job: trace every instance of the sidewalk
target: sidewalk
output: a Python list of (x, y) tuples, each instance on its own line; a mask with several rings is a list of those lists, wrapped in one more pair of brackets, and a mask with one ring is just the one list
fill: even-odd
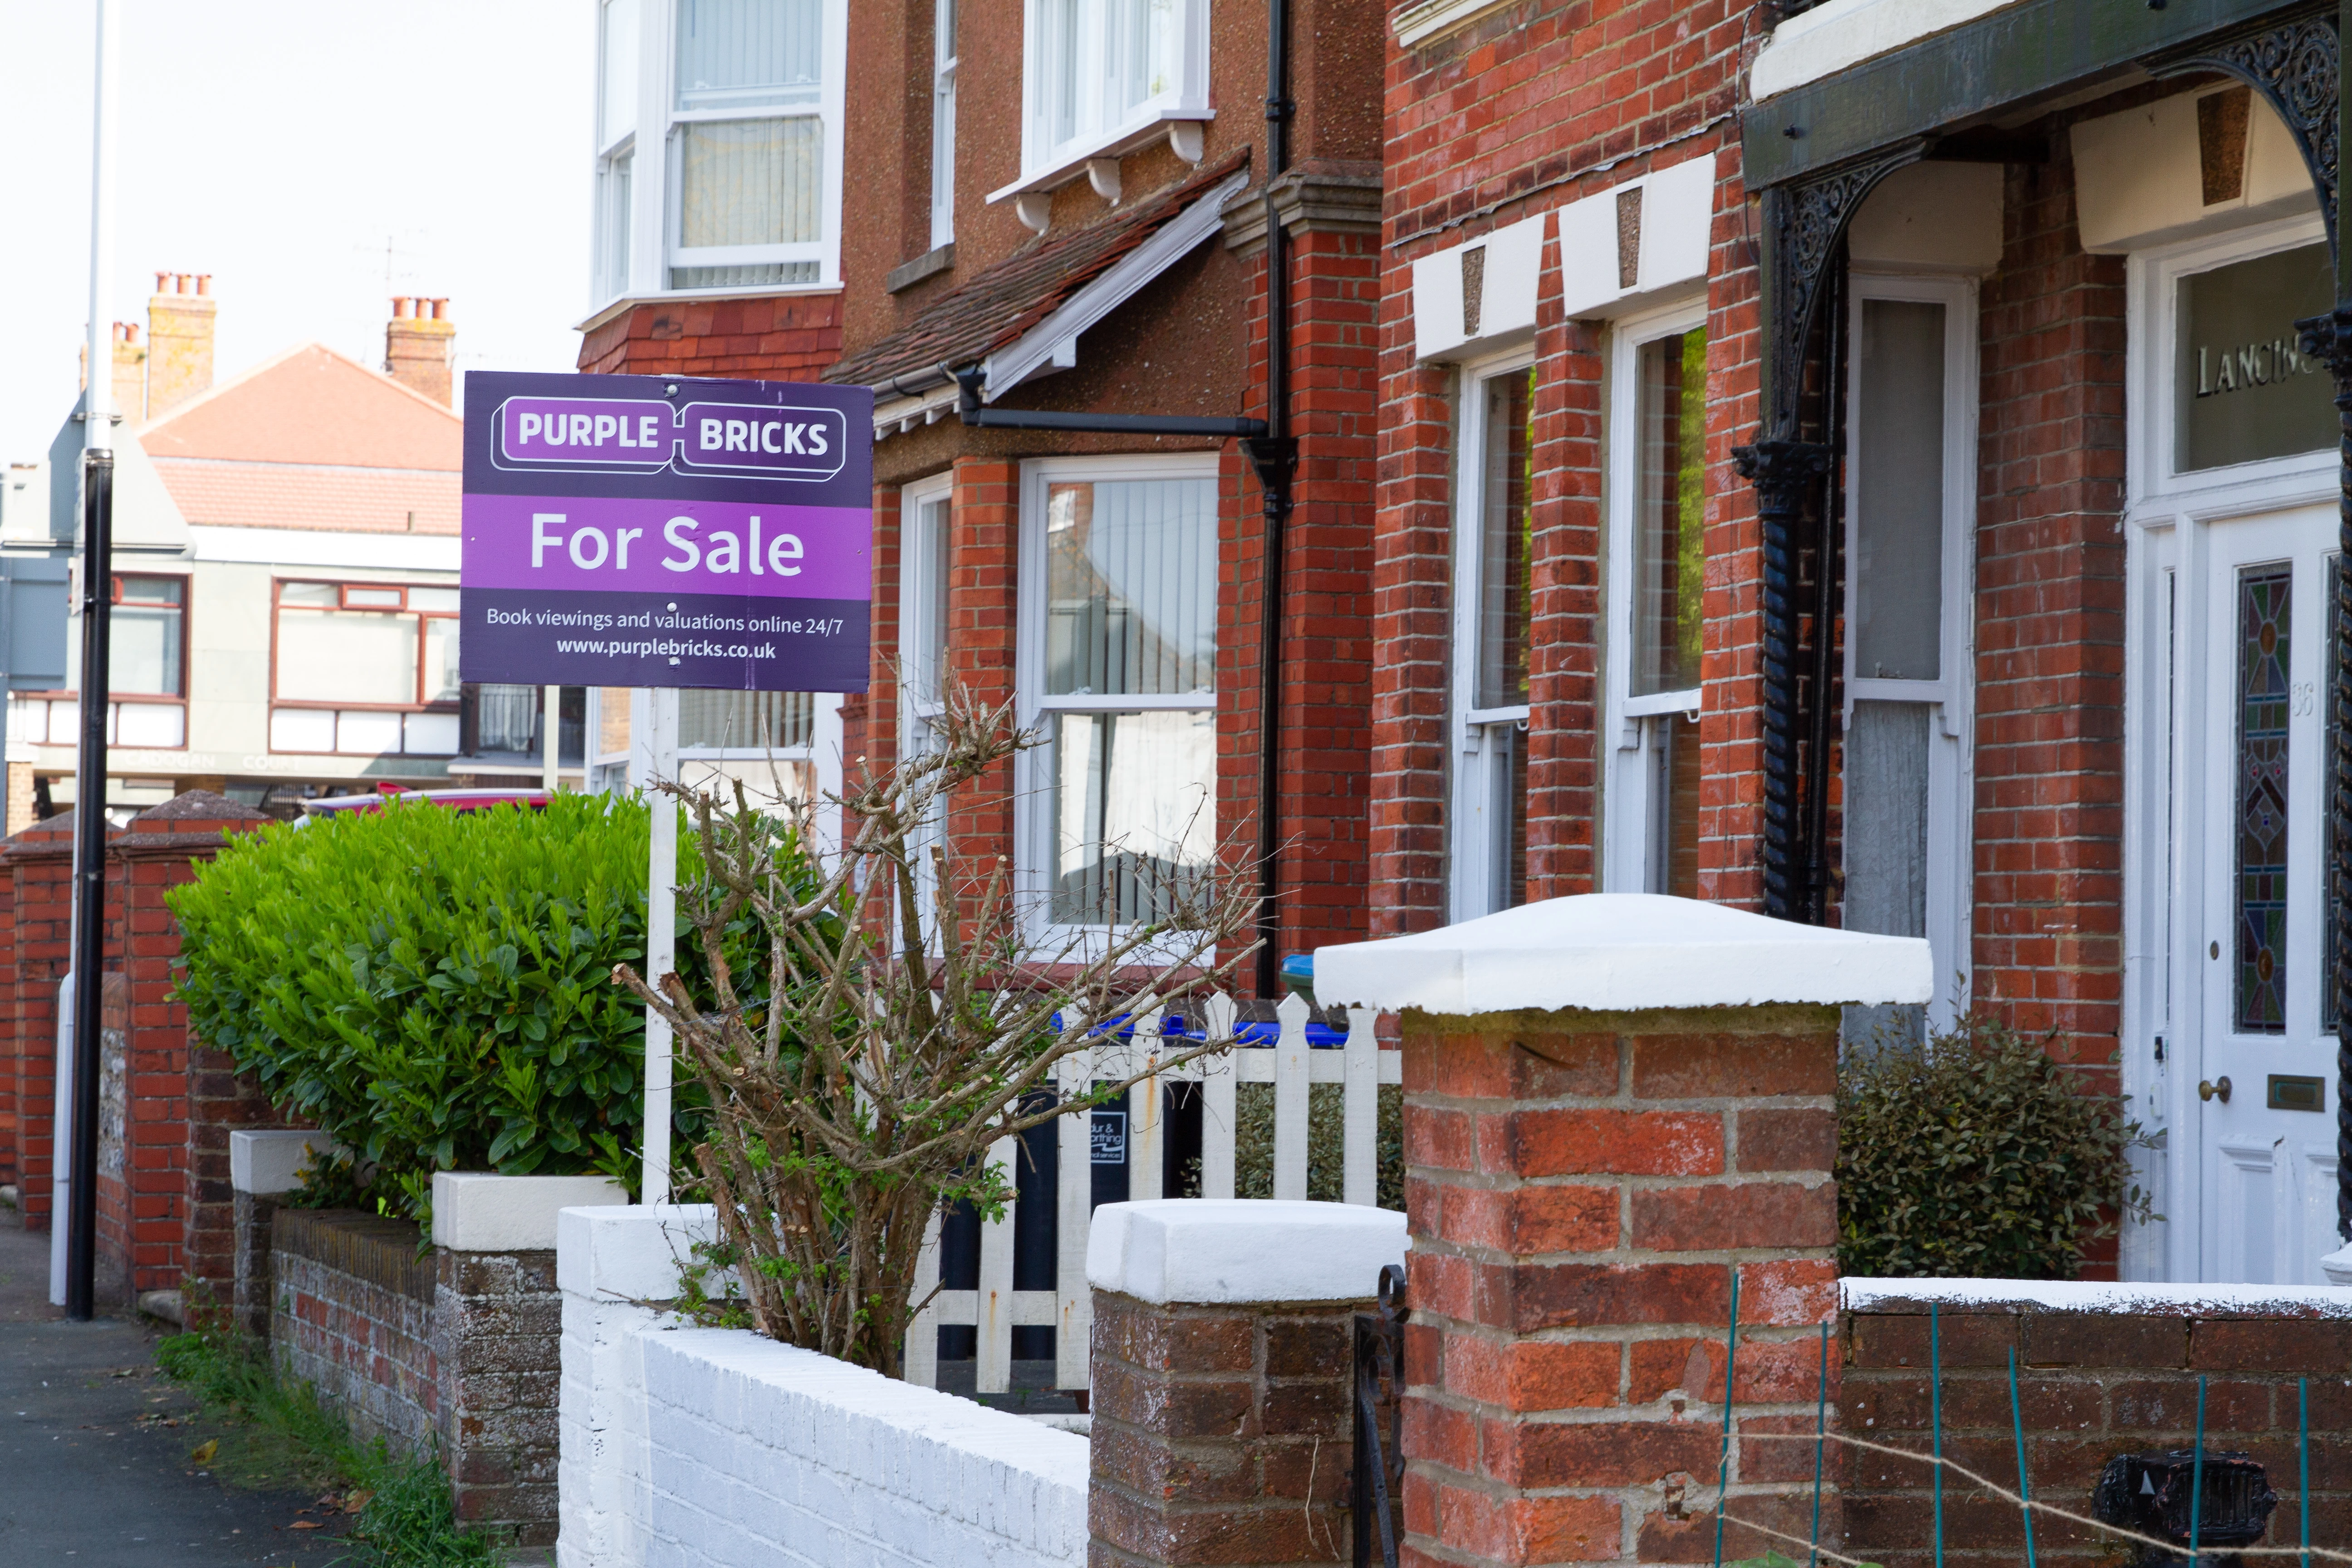
[(138, 1425), (140, 1417), (182, 1414), (193, 1404), (154, 1370), (152, 1346), (160, 1331), (134, 1321), (102, 1318), (89, 1324), (68, 1323), (47, 1301), (49, 1237), (19, 1229), (14, 1213), (0, 1210), (0, 1563), (110, 1568), (323, 1568), (342, 1552), (340, 1544), (288, 1531), (314, 1499), (310, 1493), (236, 1490), (197, 1472), (187, 1458), (195, 1437), (185, 1428)]

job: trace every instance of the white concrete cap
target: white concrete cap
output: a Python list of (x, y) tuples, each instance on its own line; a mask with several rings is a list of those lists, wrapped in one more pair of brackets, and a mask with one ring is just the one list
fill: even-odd
[(235, 1191), (262, 1195), (278, 1195), (293, 1190), (314, 1148), (323, 1153), (335, 1147), (327, 1133), (315, 1130), (278, 1131), (232, 1131), (230, 1141), (232, 1186)]
[(1569, 1008), (1610, 1011), (1798, 1004), (1923, 1004), (1932, 998), (1932, 962), (1928, 942), (1798, 925), (1721, 905), (1661, 895), (1593, 894), (1552, 899), (1411, 936), (1319, 948), (1314, 960), (1318, 1003), (1453, 1015)]
[(1381, 1267), (1403, 1263), (1408, 1242), (1405, 1215), (1362, 1205), (1289, 1200), (1173, 1199), (1103, 1205), (1094, 1211), (1086, 1262), (1090, 1285), (1156, 1303), (1222, 1304), (1365, 1300), (1376, 1297)]
[(692, 1261), (692, 1244), (717, 1238), (716, 1209), (711, 1205), (618, 1205), (566, 1207), (558, 1217), (556, 1250), (559, 1289), (590, 1299), (629, 1301), (669, 1301), (680, 1295), (680, 1265)]
[(596, 1175), (512, 1176), (493, 1173), (436, 1172), (432, 1187), (434, 1245), (461, 1251), (504, 1252), (552, 1249), (557, 1245), (557, 1215), (567, 1206), (626, 1204), (627, 1191), (616, 1182)]

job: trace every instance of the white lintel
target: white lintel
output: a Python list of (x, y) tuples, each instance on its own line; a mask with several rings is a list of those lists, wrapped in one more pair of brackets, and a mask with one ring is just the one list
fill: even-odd
[(1382, 1267), (1403, 1264), (1408, 1242), (1405, 1215), (1364, 1205), (1294, 1200), (1170, 1199), (1103, 1205), (1095, 1210), (1086, 1255), (1088, 1284), (1154, 1303), (1223, 1304), (1369, 1300), (1376, 1297)]
[(1552, 1009), (1623, 1011), (1801, 1004), (1918, 1005), (1931, 1000), (1933, 966), (1928, 942), (1800, 925), (1718, 904), (1654, 894), (1606, 893), (1555, 898), (1418, 934), (1318, 948), (1314, 963), (1318, 1003), (1455, 1015)]
[(2015, 4), (2020, 0), (1829, 0), (1777, 26), (1749, 69), (1750, 97), (1759, 101), (1826, 78), (1925, 38), (1965, 25)]

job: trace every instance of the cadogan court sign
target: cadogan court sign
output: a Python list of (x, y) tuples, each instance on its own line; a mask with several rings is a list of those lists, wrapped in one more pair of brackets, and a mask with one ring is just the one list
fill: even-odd
[(460, 675), (467, 682), (860, 692), (867, 687), (872, 558), (871, 395), (865, 388), (727, 380), (472, 372), (466, 376)]

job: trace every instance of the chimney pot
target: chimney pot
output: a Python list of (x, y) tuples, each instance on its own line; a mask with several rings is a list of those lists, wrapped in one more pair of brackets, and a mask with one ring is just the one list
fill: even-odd
[(167, 273), (159, 271), (154, 274), (155, 281), (153, 292), (159, 294), (165, 292), (166, 280), (171, 276)]
[(411, 300), (408, 297), (395, 296), (392, 298), (393, 312), (394, 319), (407, 319), (410, 314)]
[(198, 274), (196, 280), (196, 293), (200, 296), (209, 296), (210, 290), (211, 274)]

